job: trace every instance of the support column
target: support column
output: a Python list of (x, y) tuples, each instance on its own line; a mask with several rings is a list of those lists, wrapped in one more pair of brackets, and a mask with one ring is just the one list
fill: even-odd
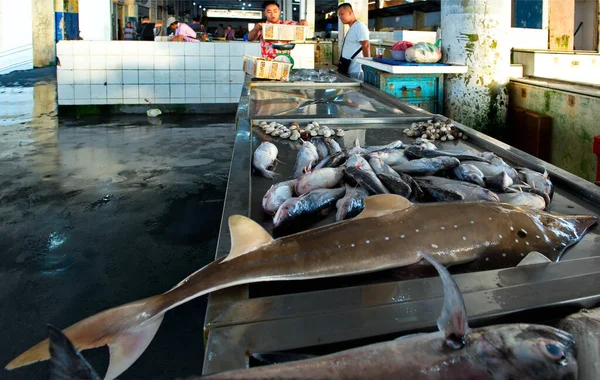
[[(352, 7), (357, 20), (362, 22), (368, 26), (368, 0), (348, 0), (346, 1), (342, 0), (338, 0), (338, 5), (344, 3), (350, 3)], [(344, 25), (338, 17), (338, 44), (340, 55), (341, 53), (342, 47), (345, 34), (348, 30), (348, 26)]]
[(447, 75), (445, 81), (445, 108), (447, 116), (473, 128), (492, 134), (498, 134), (503, 129), (506, 117), (508, 94), (506, 87), (509, 78), (510, 60), (510, 42), (508, 38), (511, 19), (511, 2), (492, 0), (448, 0), (441, 2), (442, 46), (450, 63), (460, 64), (469, 66), (467, 73), (458, 75)]
[(78, 0), (54, 0), (55, 22), (55, 37), (56, 41), (63, 40), (75, 40), (79, 38), (79, 8)]
[(32, 0), (32, 15), (33, 23), (32, 27), (33, 41), (33, 63), (34, 67), (42, 67), (56, 64), (55, 63), (55, 16), (54, 5), (52, 1), (42, 0)]
[(301, 0), (306, 2), (305, 11), (305, 15), (301, 15), (301, 19), (303, 16), (306, 20), (308, 24), (309, 30), (309, 38), (313, 38), (315, 31), (315, 5), (316, 1), (314, 0)]
[(574, 34), (575, 0), (548, 0), (549, 12), (548, 11), (549, 45), (549, 50), (569, 51), (573, 51), (574, 41)]

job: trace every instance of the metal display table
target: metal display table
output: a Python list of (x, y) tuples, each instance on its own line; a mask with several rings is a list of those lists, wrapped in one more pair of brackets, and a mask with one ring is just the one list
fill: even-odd
[[(203, 374), (253, 366), (250, 354), (287, 351), (320, 355), (416, 332), (433, 331), (442, 306), (443, 290), (438, 276), (408, 278), (400, 271), (390, 270), (370, 274), (318, 280), (253, 284), (210, 293), (205, 322), (206, 345)], [(451, 269), (464, 295), (471, 326), (512, 321), (548, 322), (584, 307), (590, 307), (600, 302), (600, 229), (596, 224), (577, 244), (567, 251), (560, 262), (508, 268), (494, 268), (481, 272), (466, 272), (459, 267)], [(301, 125), (314, 120), (332, 127), (345, 129), (348, 139), (337, 139), (344, 145), (356, 137), (368, 145), (387, 143), (395, 139), (410, 141), (401, 131), (416, 120), (447, 119), (443, 116), (425, 114), (413, 107), (396, 103), (406, 113), (393, 117), (369, 117), (362, 114), (353, 118), (333, 118), (328, 115), (296, 115), (286, 118), (282, 115), (250, 117), (248, 103), (253, 86), (247, 86), (238, 114), (238, 126), (216, 255), (216, 260), (229, 254), (230, 238), (227, 220), (230, 215), (239, 214), (251, 217), (271, 232), (270, 218), (261, 211), (261, 200), (272, 181), (251, 174), (251, 160), (254, 149), (267, 138), (278, 146), (281, 163), (277, 170), (284, 178), (293, 165), (296, 152), (292, 142), (263, 135), (260, 128), (251, 126), (263, 120), (276, 120), (283, 123), (295, 121)], [(572, 214), (600, 214), (600, 189), (562, 170), (467, 127), (454, 123), (472, 138), (468, 141), (443, 142), (440, 147), (492, 151), (512, 164), (537, 169), (542, 165), (547, 169), (555, 185), (555, 192), (550, 211)], [(373, 99), (385, 103), (390, 99), (374, 92)], [(290, 85), (285, 93), (303, 93)], [(332, 222), (331, 215), (321, 223)]]

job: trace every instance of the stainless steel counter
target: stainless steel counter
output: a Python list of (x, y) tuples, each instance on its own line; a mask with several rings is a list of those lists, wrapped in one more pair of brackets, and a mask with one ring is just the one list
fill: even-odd
[[(391, 339), (408, 333), (434, 330), (442, 305), (442, 288), (438, 277), (407, 278), (403, 272), (391, 270), (364, 275), (321, 280), (255, 284), (224, 290), (210, 294), (205, 323), (206, 350), (204, 365), (205, 374), (246, 367), (252, 364), (249, 354), (289, 350), (306, 353), (323, 354), (378, 341)], [(481, 272), (469, 272), (459, 266), (453, 272), (465, 298), (471, 325), (516, 321), (549, 322), (583, 306), (590, 307), (600, 302), (600, 229), (596, 224), (580, 242), (568, 250), (560, 262), (508, 268), (494, 268)], [(276, 171), (285, 174), (293, 167), (296, 152), (290, 142), (263, 135), (260, 129), (251, 125), (261, 120), (296, 121), (301, 124), (315, 120), (321, 123), (345, 129), (347, 138), (338, 140), (342, 144), (349, 144), (356, 136), (366, 145), (386, 143), (396, 139), (411, 141), (401, 131), (415, 120), (446, 119), (442, 116), (425, 114), (418, 109), (404, 104), (397, 105), (404, 113), (388, 117), (371, 117), (367, 114), (352, 114), (358, 117), (332, 118), (315, 107), (316, 115), (254, 117), (250, 117), (252, 86), (247, 86), (245, 104), (240, 103), (238, 127), (216, 256), (220, 258), (229, 253), (230, 241), (227, 219), (232, 213), (249, 216), (271, 231), (270, 218), (262, 213), (260, 200), (272, 182), (261, 177), (251, 176), (251, 159), (253, 151), (260, 142), (268, 138), (278, 146), (282, 162)], [(531, 168), (546, 167), (556, 186), (551, 211), (570, 214), (581, 213), (600, 214), (600, 189), (593, 185), (540, 160), (469, 128), (454, 123), (472, 138), (468, 141), (441, 143), (442, 147), (493, 151), (513, 164)], [(387, 103), (383, 93), (371, 92), (373, 101)], [(285, 93), (303, 93), (288, 87)], [(330, 217), (321, 223), (332, 222)]]

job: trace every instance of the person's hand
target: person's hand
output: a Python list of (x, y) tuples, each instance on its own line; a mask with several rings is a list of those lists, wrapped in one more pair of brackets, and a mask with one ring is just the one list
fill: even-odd
[(262, 29), (262, 23), (257, 23), (253, 29), (254, 30), (261, 31)]
[(155, 27), (162, 27), (163, 24), (162, 21), (158, 21), (155, 23)]
[(299, 23), (299, 25), (304, 26), (308, 26), (308, 22), (305, 20), (300, 20)]

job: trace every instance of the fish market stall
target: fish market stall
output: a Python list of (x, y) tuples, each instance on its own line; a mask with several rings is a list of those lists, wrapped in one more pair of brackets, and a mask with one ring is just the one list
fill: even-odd
[[(205, 321), (205, 343), (204, 374), (260, 365), (253, 355), (284, 352), (292, 358), (307, 354), (321, 355), (371, 343), (390, 340), (409, 333), (434, 331), (443, 303), (443, 288), (439, 278), (432, 271), (401, 268), (381, 270), (357, 275), (297, 281), (263, 282), (221, 290), (210, 294)], [(289, 179), (298, 169), (296, 161), (304, 136), (310, 136), (309, 124), (329, 127), (332, 139), (343, 149), (374, 146), (400, 141), (407, 146), (416, 140), (407, 134), (415, 125), (430, 120), (448, 125), (451, 121), (441, 115), (432, 115), (369, 86), (352, 81), (336, 83), (294, 83), (246, 82), (237, 116), (237, 132), (216, 255), (216, 260), (225, 257), (231, 250), (228, 218), (235, 214), (250, 217), (274, 237), (289, 235), (274, 228), (273, 218), (263, 210), (263, 198), (272, 185)], [(545, 262), (516, 266), (528, 253), (525, 247), (514, 255), (501, 254), (494, 258), (452, 267), (451, 271), (464, 296), (470, 325), (478, 326), (510, 322), (550, 323), (582, 308), (600, 304), (600, 228), (594, 224), (581, 239), (564, 253), (558, 262)], [(541, 206), (554, 213), (600, 215), (600, 189), (556, 167), (453, 121), (453, 138), (435, 141), (438, 150), (454, 151), (492, 152), (512, 166), (548, 172), (554, 186), (552, 202)], [(276, 145), (278, 162), (273, 172), (268, 170), (262, 174), (252, 168), (253, 154), (264, 141)], [(302, 130), (303, 136), (296, 140), (266, 134), (266, 127), (272, 123), (299, 127), (281, 130), (283, 134)], [(332, 212), (295, 230), (303, 231), (335, 222), (336, 212)], [(464, 235), (463, 240), (476, 238), (489, 222), (478, 222), (481, 228)], [(436, 248), (428, 233), (423, 233), (422, 240)], [(325, 250), (330, 241), (325, 239), (321, 242)], [(450, 216), (442, 214), (435, 218), (442, 220)]]

